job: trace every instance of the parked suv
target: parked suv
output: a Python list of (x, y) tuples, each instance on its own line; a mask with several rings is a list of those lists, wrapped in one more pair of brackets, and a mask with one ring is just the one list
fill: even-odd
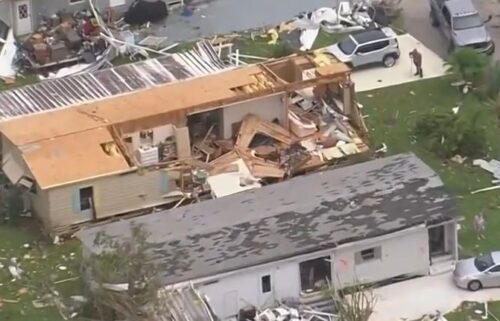
[(495, 51), (495, 46), (489, 33), (486, 28), (485, 23), (491, 20), (491, 14), (487, 20), (483, 20), (474, 6), (471, 0), (430, 0), (430, 16), (433, 27), (439, 27), (442, 32), (449, 42), (449, 53), (457, 48), (462, 47), (468, 47), (473, 48), (482, 53), (491, 54)]
[(395, 65), (400, 55), (399, 46), (396, 33), (390, 28), (386, 27), (379, 29), (364, 30), (349, 35), (341, 41), (326, 48), (326, 51), (330, 53), (343, 62), (355, 67), (371, 64), (381, 63), (387, 67), (391, 67)]

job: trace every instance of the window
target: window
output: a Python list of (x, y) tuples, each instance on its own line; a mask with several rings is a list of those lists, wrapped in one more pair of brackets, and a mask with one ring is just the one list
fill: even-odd
[(261, 287), (262, 293), (266, 293), (271, 292), (271, 277), (270, 275), (266, 275), (261, 277)]
[(357, 54), (362, 53), (368, 53), (373, 51), (377, 49), (375, 49), (375, 44), (366, 44), (359, 47), (356, 52)]
[(330, 256), (326, 256), (303, 262), (302, 261), (299, 265), (301, 284), (301, 291), (308, 293), (318, 291), (326, 287), (331, 280), (331, 260)]
[(383, 40), (385, 41), (380, 41), (372, 44), (372, 51), (380, 50), (388, 46), (389, 46), (389, 40)]
[(370, 248), (360, 251), (355, 254), (355, 263), (357, 264), (361, 264), (369, 261), (376, 260), (380, 260), (381, 258), (381, 247), (373, 247), (375, 248)]
[(478, 271), (482, 272), (494, 265), (494, 262), (492, 257), (491, 254), (485, 254), (485, 255), (478, 257), (477, 256), (474, 260), (474, 264)]
[(471, 15), (455, 17), (453, 19), (453, 30), (461, 30), (475, 28), (480, 27), (484, 24), (482, 18), (478, 15), (480, 14), (473, 14)]
[(81, 188), (79, 191), (80, 205), (80, 211), (83, 211), (88, 210), (92, 208), (93, 188), (91, 187), (84, 187), (86, 188)]
[(494, 272), (495, 273), (500, 272), (500, 265), (498, 265), (494, 267), (489, 270), (490, 272)]
[(351, 36), (350, 36), (345, 39), (341, 41), (340, 42), (338, 46), (339, 48), (344, 54), (349, 55), (353, 53), (353, 52), (356, 48), (356, 43), (352, 40)]

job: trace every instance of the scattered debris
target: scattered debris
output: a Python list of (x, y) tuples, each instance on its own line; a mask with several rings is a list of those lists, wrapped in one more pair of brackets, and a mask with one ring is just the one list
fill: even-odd
[(16, 258), (11, 258), (11, 261), (9, 267), (8, 265), (8, 269), (10, 273), (13, 278), (13, 281), (21, 279), (21, 275), (23, 274), (23, 271), (19, 266)]
[(473, 166), (478, 166), (485, 170), (489, 172), (493, 175), (495, 179), (500, 179), (500, 161), (493, 159), (488, 162), (482, 159), (477, 159), (473, 160)]
[(67, 269), (67, 267), (63, 265), (59, 265), (57, 268), (61, 271), (66, 271)]
[(498, 189), (500, 189), (500, 185), (497, 185), (489, 187), (476, 190), (472, 191), (471, 194), (475, 194), (483, 192), (490, 191)]
[(457, 106), (452, 108), (452, 112), (455, 114), (458, 114), (460, 107), (461, 106)]
[(374, 25), (374, 23), (368, 12), (369, 7), (365, 4), (358, 3), (351, 6), (351, 1), (343, 0), (338, 3), (336, 8), (325, 7), (298, 15), (293, 21), (296, 27), (301, 30), (300, 42), (302, 45), (301, 50), (310, 50), (314, 44), (315, 40), (319, 33), (320, 29), (326, 32), (331, 33), (350, 32), (367, 28)]
[(467, 157), (462, 157), (462, 156), (457, 154), (457, 155), (454, 156), (450, 159), (453, 161), (459, 164), (463, 164), (467, 159)]

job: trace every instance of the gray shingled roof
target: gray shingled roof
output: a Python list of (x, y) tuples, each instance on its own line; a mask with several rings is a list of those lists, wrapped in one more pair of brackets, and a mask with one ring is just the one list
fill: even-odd
[(149, 240), (155, 249), (155, 258), (162, 266), (167, 284), (208, 276), (298, 255), (335, 247), (340, 244), (385, 234), (423, 223), (447, 221), (456, 217), (457, 211), (453, 201), (446, 192), (440, 179), (431, 169), (413, 154), (401, 154), (332, 170), (297, 177), (284, 182), (224, 197), (124, 221), (116, 222), (82, 231), (78, 235), (86, 247), (93, 251), (93, 240), (98, 230), (105, 230), (109, 235), (118, 236), (126, 234), (131, 222), (142, 224), (153, 234)]

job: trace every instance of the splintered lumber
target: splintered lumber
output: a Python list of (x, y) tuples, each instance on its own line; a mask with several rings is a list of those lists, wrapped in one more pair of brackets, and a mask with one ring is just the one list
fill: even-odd
[(276, 124), (269, 122), (261, 120), (258, 116), (251, 114), (247, 114), (243, 120), (237, 138), (235, 145), (239, 148), (243, 150), (247, 149), (250, 145), (252, 141), (256, 134), (262, 134), (272, 138), (284, 144), (289, 145), (293, 142), (292, 138), (287, 130)]

